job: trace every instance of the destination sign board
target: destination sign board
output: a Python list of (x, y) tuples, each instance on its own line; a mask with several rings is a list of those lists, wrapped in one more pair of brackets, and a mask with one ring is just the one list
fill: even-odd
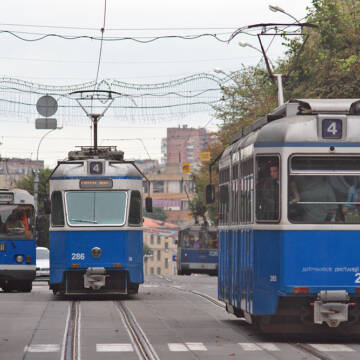
[(113, 187), (113, 183), (112, 179), (81, 179), (80, 182), (80, 188), (83, 189), (108, 189)]

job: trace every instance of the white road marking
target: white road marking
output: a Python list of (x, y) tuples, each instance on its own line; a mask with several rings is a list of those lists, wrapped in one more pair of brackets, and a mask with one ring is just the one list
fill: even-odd
[(186, 342), (188, 343), (185, 343), (188, 348), (193, 351), (207, 351), (207, 349), (204, 345), (203, 343), (192, 343)]
[(275, 344), (269, 343), (257, 343), (257, 345), (258, 345), (263, 349), (267, 351), (280, 351), (280, 350)]
[(146, 284), (142, 284), (141, 287), (146, 288), (157, 288), (160, 286), (158, 285)]
[(199, 343), (187, 342), (185, 344), (183, 343), (168, 343), (169, 350), (175, 352), (198, 351), (207, 351), (207, 349), (204, 345), (203, 343)]
[(26, 346), (24, 350), (26, 352), (46, 353), (44, 352), (59, 352), (60, 350), (60, 345), (58, 344), (32, 344), (34, 345)]
[(238, 343), (238, 345), (240, 345), (244, 351), (262, 351), (263, 349), (256, 344), (254, 343)]
[(351, 348), (345, 345), (337, 344), (308, 344), (311, 346), (315, 348), (316, 350), (324, 352), (351, 352), (356, 351)]
[(189, 351), (185, 344), (181, 343), (168, 343), (169, 350), (175, 352), (184, 352)]
[(96, 344), (96, 351), (99, 352), (133, 352), (134, 350), (132, 344), (128, 343), (115, 343), (111, 344)]

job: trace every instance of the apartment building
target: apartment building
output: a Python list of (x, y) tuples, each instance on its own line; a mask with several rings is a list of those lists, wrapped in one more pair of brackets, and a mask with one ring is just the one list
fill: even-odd
[(146, 254), (144, 258), (144, 271), (145, 275), (169, 275), (177, 273), (176, 268), (177, 243), (179, 226), (161, 221), (148, 218), (144, 218), (144, 230), (143, 237), (144, 247), (148, 248), (150, 254)]

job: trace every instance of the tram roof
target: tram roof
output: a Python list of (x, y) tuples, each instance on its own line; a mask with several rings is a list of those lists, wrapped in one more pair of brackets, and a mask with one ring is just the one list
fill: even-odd
[(0, 193), (7, 193), (5, 192), (13, 193), (14, 195), (14, 199), (13, 203), (16, 204), (27, 204), (34, 205), (34, 197), (27, 191), (23, 189), (15, 188), (11, 188), (13, 189), (0, 189)]
[[(243, 128), (231, 138), (231, 144), (224, 152), (222, 157), (226, 157), (229, 153), (251, 144), (273, 142), (271, 143), (296, 142), (302, 141), (304, 142), (319, 141), (318, 134), (317, 124), (314, 120), (318, 115), (325, 114), (330, 116), (343, 115), (360, 115), (360, 99), (294, 99), (277, 108), (272, 112), (261, 118), (250, 125)], [(357, 126), (352, 132), (350, 136), (358, 139), (360, 136), (360, 126)], [(346, 140), (351, 142), (351, 139)]]
[[(88, 159), (90, 160), (79, 160), (59, 162), (58, 166), (54, 170), (49, 179), (56, 177), (56, 178), (63, 177), (74, 177), (89, 176), (88, 171), (89, 167), (87, 162), (98, 161), (102, 161), (100, 160)], [(141, 175), (132, 164), (119, 161), (107, 160), (103, 160), (105, 168), (104, 173), (100, 176), (141, 176)]]

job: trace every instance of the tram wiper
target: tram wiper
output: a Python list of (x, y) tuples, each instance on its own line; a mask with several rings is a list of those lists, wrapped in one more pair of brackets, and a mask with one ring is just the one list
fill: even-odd
[(82, 219), (69, 219), (72, 221), (87, 223), (90, 223), (97, 224), (98, 222), (94, 220)]

